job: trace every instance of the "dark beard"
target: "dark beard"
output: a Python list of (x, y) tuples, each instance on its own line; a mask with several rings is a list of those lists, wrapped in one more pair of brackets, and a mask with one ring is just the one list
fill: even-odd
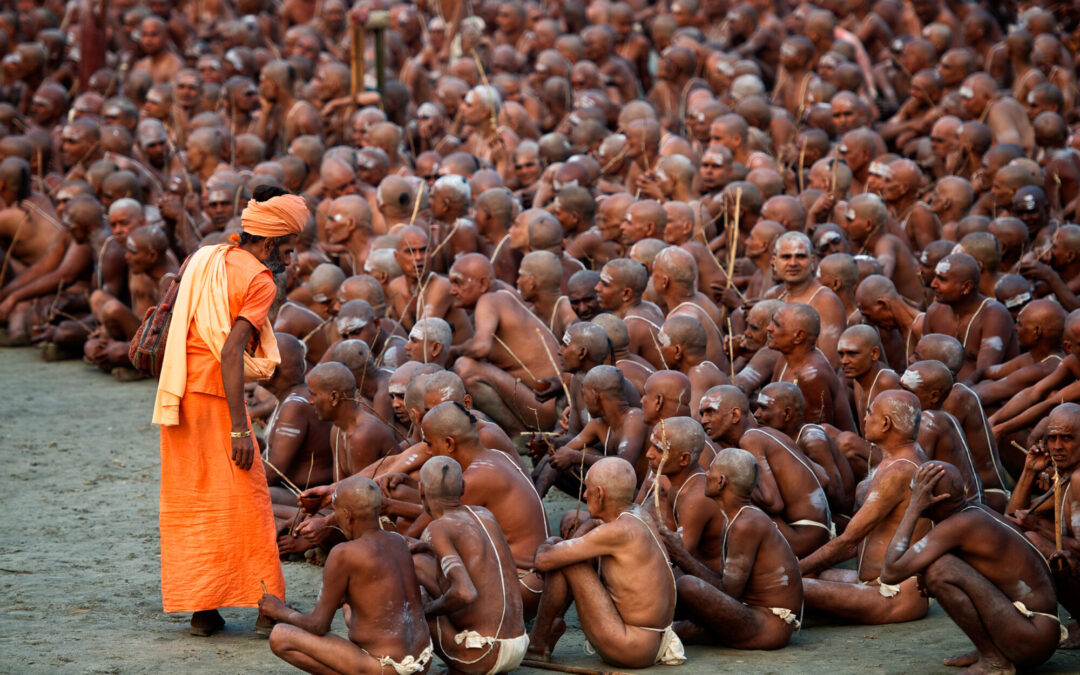
[(282, 261), (277, 247), (273, 247), (271, 255), (267, 259), (263, 261), (265, 266), (276, 276), (285, 272), (286, 271), (286, 267), (283, 261)]

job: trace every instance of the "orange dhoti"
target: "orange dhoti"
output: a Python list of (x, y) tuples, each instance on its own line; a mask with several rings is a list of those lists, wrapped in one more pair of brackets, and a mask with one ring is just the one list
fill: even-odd
[(226, 398), (189, 391), (182, 399), (179, 426), (161, 426), (161, 488), (160, 497), (161, 579), (164, 612), (190, 612), (227, 607), (255, 607), (263, 593), (260, 581), (266, 582), (268, 592), (284, 600), (285, 585), (278, 556), (275, 525), (264, 469), (257, 457), (250, 470), (242, 470), (231, 460), (230, 423)]

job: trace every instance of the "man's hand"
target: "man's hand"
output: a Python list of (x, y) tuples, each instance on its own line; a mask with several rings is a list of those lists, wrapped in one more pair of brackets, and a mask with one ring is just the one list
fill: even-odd
[[(325, 485), (323, 486), (317, 486), (304, 491), (298, 496), (298, 501), (301, 506), (307, 505), (304, 512), (313, 515), (323, 508), (329, 508), (333, 491), (333, 485)], [(321, 498), (316, 507), (312, 510), (308, 510), (311, 506), (315, 497)]]
[(1033, 472), (1037, 474), (1048, 468), (1052, 462), (1048, 452), (1043, 448), (1041, 444), (1037, 444), (1029, 449), (1028, 453), (1025, 457), (1024, 468), (1023, 470)]
[(376, 483), (380, 486), (385, 498), (391, 498), (391, 491), (403, 484), (412, 486), (417, 485), (416, 481), (407, 474), (403, 473), (395, 473), (391, 474), (385, 474), (376, 478)]
[(301, 536), (313, 543), (318, 544), (325, 540), (329, 533), (329, 528), (327, 524), (327, 517), (318, 515), (309, 518), (298, 525), (294, 531), (295, 536)]
[(275, 596), (267, 593), (262, 596), (257, 603), (261, 614), (266, 617), (275, 620), (281, 620), (290, 609), (285, 603)]
[(1053, 553), (1048, 559), (1051, 568), (1055, 573), (1075, 577), (1080, 576), (1080, 561), (1072, 551), (1062, 550)]
[(1022, 276), (1049, 283), (1051, 279), (1058, 274), (1047, 264), (1037, 260), (1030, 260), (1025, 257), (1020, 262), (1019, 272)]
[(923, 464), (914, 474), (911, 485), (911, 496), (909, 508), (915, 509), (920, 514), (930, 507), (953, 497), (953, 495), (946, 493), (934, 496), (932, 491), (945, 473), (945, 468), (937, 465)]
[(577, 451), (567, 447), (564, 447), (557, 450), (552, 456), (551, 462), (552, 466), (562, 470), (568, 470), (577, 463), (578, 457), (576, 457)]
[(232, 459), (238, 468), (244, 470), (248, 470), (252, 467), (253, 459), (255, 454), (254, 449), (253, 437), (251, 435), (241, 438), (231, 438), (232, 454)]

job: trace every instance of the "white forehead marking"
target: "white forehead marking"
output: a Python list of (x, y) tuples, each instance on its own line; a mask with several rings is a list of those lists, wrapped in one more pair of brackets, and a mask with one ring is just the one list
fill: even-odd
[(948, 274), (951, 268), (949, 261), (941, 260), (934, 269), (936, 273), (943, 276)]
[(723, 398), (719, 395), (704, 395), (700, 401), (699, 408), (702, 410), (716, 408), (714, 409), (719, 409)]
[[(853, 209), (849, 208), (846, 212), (846, 219), (856, 219), (856, 213)], [(839, 234), (832, 232), (833, 237), (839, 239)]]
[(406, 390), (406, 385), (390, 384), (388, 388), (389, 393), (394, 394), (404, 394)]
[(564, 333), (562, 337), (562, 341), (564, 345), (569, 345), (571, 341), (571, 337), (568, 331), (564, 331)]
[(775, 399), (763, 393), (758, 393), (758, 401), (759, 405), (771, 405)]
[(612, 276), (606, 272), (601, 272), (600, 277), (603, 282), (607, 283), (611, 283), (614, 281)]
[(338, 331), (342, 336), (362, 329), (367, 326), (367, 322), (358, 317), (344, 317), (337, 320), (336, 324)]
[(662, 346), (667, 347), (671, 346), (672, 341), (669, 335), (663, 331), (658, 331), (658, 341)]
[(1031, 295), (1029, 292), (1025, 292), (1011, 298), (1007, 299), (1004, 303), (1007, 308), (1011, 309), (1027, 302), (1031, 299)]
[(409, 334), (410, 340), (424, 341), (425, 335), (418, 322), (412, 329)]
[(924, 382), (918, 372), (909, 369), (904, 372), (900, 379), (901, 384), (911, 389), (917, 389), (921, 387)]

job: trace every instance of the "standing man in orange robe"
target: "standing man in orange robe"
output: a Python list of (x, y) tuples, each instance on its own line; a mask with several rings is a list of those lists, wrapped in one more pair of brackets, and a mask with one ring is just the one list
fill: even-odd
[[(268, 314), (277, 292), (272, 272), (285, 269), (282, 256), (287, 256), (310, 215), (304, 200), (274, 186), (260, 186), (242, 214), (243, 233), (236, 245), (205, 246), (194, 253), (187, 263), (173, 310), (152, 421), (161, 425), (161, 468), (160, 513), (162, 592), (164, 612), (192, 612), (190, 633), (207, 637), (225, 626), (219, 607), (256, 607), (265, 590), (284, 600), (284, 580), (278, 556), (273, 513), (262, 462), (253, 461), (258, 457), (244, 401), (244, 381), (269, 379), (280, 359)], [(273, 624), (260, 616), (254, 630), (267, 635)]]

